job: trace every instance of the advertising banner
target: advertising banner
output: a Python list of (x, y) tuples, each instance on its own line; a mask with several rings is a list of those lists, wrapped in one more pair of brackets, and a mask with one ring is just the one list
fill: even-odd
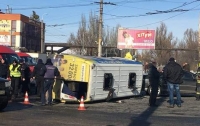
[(118, 29), (118, 41), (117, 48), (120, 49), (155, 49), (155, 34), (156, 34), (155, 30), (141, 30), (125, 29)]
[(10, 42), (10, 36), (8, 35), (0, 35), (0, 45), (10, 46), (11, 45)]
[(11, 20), (0, 20), (0, 32), (9, 32), (11, 29)]

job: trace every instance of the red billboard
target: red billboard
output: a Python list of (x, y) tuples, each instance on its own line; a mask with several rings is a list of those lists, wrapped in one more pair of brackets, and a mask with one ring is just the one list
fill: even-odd
[(155, 30), (141, 30), (125, 29), (118, 29), (118, 41), (117, 48), (120, 49), (155, 49)]

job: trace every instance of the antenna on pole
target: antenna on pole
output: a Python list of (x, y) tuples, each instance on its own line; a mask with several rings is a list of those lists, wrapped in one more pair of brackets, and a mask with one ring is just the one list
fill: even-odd
[(108, 2), (103, 2), (103, 0), (100, 0), (100, 2), (93, 2), (99, 4), (100, 4), (100, 8), (99, 23), (99, 29), (98, 44), (98, 57), (101, 57), (102, 55), (102, 34), (103, 20), (103, 4), (105, 4), (110, 5), (108, 4), (112, 5), (116, 5), (116, 4)]
[(12, 8), (9, 7), (9, 5), (7, 5), (6, 13), (10, 13), (8, 14), (12, 13)]

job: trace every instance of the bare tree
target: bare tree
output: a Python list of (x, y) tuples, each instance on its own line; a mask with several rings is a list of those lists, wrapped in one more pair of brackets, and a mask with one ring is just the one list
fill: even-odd
[(34, 11), (32, 11), (32, 16), (31, 14), (30, 19), (32, 19), (38, 21), (40, 20), (40, 18), (38, 14)]
[[(81, 20), (79, 26), (79, 28), (76, 34), (77, 35), (71, 34), (70, 37), (67, 42), (72, 44), (75, 45), (81, 45), (83, 48), (81, 49), (75, 49), (73, 50), (81, 54), (83, 50), (82, 49), (84, 48), (84, 51), (87, 53), (84, 55), (97, 55), (97, 49), (90, 48), (86, 48), (83, 46), (88, 46), (97, 47), (98, 42), (99, 24), (99, 20), (97, 16), (91, 12), (89, 17), (89, 21), (86, 21), (86, 19), (84, 15), (82, 15)], [(118, 26), (115, 28), (111, 28), (113, 29), (107, 28), (108, 29), (103, 29), (103, 46), (110, 46), (117, 45), (117, 32)], [(107, 50), (108, 52), (111, 50)], [(105, 51), (104, 49), (104, 51), (103, 54)]]
[(179, 52), (179, 58), (181, 62), (181, 64), (186, 63), (190, 64), (190, 66), (191, 70), (196, 70), (197, 62), (196, 62), (198, 59), (198, 54), (196, 50), (198, 49), (198, 32), (191, 29), (187, 29), (184, 33), (184, 37), (182, 41), (181, 42), (178, 46), (181, 48), (181, 47), (184, 48), (191, 50), (189, 51), (183, 51)]
[(175, 47), (177, 43), (177, 39), (174, 39), (172, 32), (168, 33), (167, 28), (167, 26), (163, 23), (162, 22), (159, 28), (158, 26), (156, 30), (155, 47), (158, 50), (155, 50), (143, 51), (143, 57), (145, 57), (145, 60), (153, 60), (157, 61), (159, 65), (165, 65), (170, 57), (174, 56), (174, 53), (169, 50), (165, 50), (167, 49), (170, 49)]

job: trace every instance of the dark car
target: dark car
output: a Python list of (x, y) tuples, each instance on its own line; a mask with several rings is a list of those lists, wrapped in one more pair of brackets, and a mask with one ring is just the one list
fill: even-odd
[(7, 84), (6, 82), (10, 83), (8, 82), (9, 81), (3, 78), (0, 78), (0, 111), (7, 107), (8, 102), (11, 98), (11, 95), (10, 88)]
[[(186, 71), (184, 71), (183, 79), (183, 83), (181, 84), (180, 85), (180, 91), (181, 95), (195, 95), (196, 91), (196, 75), (190, 72)], [(167, 85), (163, 80), (163, 76), (161, 72), (160, 75), (160, 81), (158, 89), (158, 95), (167, 95), (168, 93), (168, 89)], [(143, 81), (144, 89), (149, 95), (151, 91), (151, 87), (149, 83), (148, 74), (144, 74), (143, 77)]]

